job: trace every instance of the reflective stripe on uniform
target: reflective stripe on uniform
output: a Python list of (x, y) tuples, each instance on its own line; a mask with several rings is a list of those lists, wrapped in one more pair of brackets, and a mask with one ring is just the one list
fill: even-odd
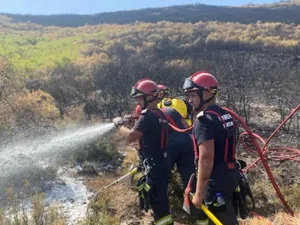
[(139, 191), (142, 191), (143, 189), (147, 192), (150, 192), (148, 191), (152, 188), (151, 187), (148, 183), (145, 182), (143, 183), (137, 187), (138, 192)]
[(145, 183), (144, 189), (146, 190), (144, 191), (150, 192), (148, 191), (152, 188), (147, 184), (149, 183)]
[(140, 185), (136, 188), (138, 189), (136, 190), (141, 191), (144, 189), (144, 183)]
[(168, 215), (160, 219), (155, 222), (155, 225), (167, 225), (172, 223), (173, 221), (171, 215), (171, 214)]
[(196, 225), (208, 225), (209, 224), (209, 220), (207, 219), (205, 220), (198, 220), (196, 221)]

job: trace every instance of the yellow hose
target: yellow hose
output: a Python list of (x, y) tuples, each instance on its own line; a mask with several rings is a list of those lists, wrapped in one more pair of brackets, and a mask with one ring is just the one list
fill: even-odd
[(222, 223), (212, 214), (210, 210), (208, 210), (208, 209), (203, 203), (200, 207), (203, 212), (213, 221), (215, 225), (222, 225)]
[[(212, 213), (203, 203), (200, 207), (203, 212), (212, 220), (215, 225), (223, 225)], [(194, 196), (193, 192), (192, 194), (191, 192), (190, 195), (193, 199)]]

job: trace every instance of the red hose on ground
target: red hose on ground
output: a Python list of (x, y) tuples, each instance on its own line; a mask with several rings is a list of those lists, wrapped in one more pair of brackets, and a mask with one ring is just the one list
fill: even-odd
[[(277, 195), (282, 203), (286, 208), (291, 215), (294, 215), (294, 213), (287, 203), (280, 190), (271, 171), (268, 163), (267, 162), (265, 155), (267, 151), (267, 145), (270, 141), (281, 128), (295, 113), (300, 108), (299, 104), (289, 115), (278, 127), (270, 136), (267, 140), (266, 142), (258, 135), (253, 133), (244, 121), (244, 120), (239, 117), (236, 113), (229, 109), (224, 107), (224, 109), (228, 111), (243, 127), (246, 131), (250, 137), (259, 155), (259, 158), (255, 160), (252, 164), (245, 169), (246, 171), (250, 169), (253, 166), (260, 160), (261, 160), (266, 171), (275, 190), (277, 194)], [(261, 149), (257, 142), (255, 138), (258, 138), (263, 144), (263, 148)], [(294, 151), (296, 150), (298, 156), (299, 153), (300, 155), (300, 150), (295, 149), (292, 150)], [(251, 152), (255, 152), (254, 151), (250, 149)], [(292, 156), (295, 157), (296, 155)]]

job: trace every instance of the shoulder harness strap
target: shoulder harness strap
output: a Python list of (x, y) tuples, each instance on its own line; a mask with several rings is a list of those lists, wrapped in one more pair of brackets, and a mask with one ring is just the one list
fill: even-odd
[(160, 149), (162, 150), (166, 149), (168, 145), (168, 121), (165, 115), (160, 109), (157, 108), (150, 110), (155, 113), (159, 116), (160, 120), (161, 128), (161, 132)]
[(178, 127), (174, 120), (173, 120), (171, 116), (165, 113), (164, 108), (161, 108), (161, 110), (164, 114), (169, 123), (176, 127)]
[[(219, 120), (223, 123), (223, 127), (226, 131), (227, 138), (226, 136), (226, 138), (224, 150), (225, 150), (224, 155), (224, 162), (231, 162), (235, 161), (235, 138), (233, 134), (233, 129), (228, 129), (228, 127), (232, 125), (234, 128), (234, 123), (232, 117), (228, 114), (222, 115), (212, 110), (208, 110), (203, 113), (205, 114), (212, 114), (218, 117)], [(229, 148), (228, 147), (230, 141), (231, 143), (231, 147), (230, 152), (231, 150), (231, 155), (228, 155)], [(227, 119), (231, 119), (231, 121), (227, 122), (226, 121)], [(233, 165), (233, 169), (235, 167), (234, 163)], [(228, 118), (225, 116), (229, 115)]]

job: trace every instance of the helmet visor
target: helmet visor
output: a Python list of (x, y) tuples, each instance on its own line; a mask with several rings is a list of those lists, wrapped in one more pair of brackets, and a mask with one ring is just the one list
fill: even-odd
[(198, 88), (195, 83), (188, 78), (186, 78), (184, 84), (183, 85), (183, 89), (186, 90), (197, 88)]
[(134, 98), (136, 97), (145, 95), (145, 94), (136, 88), (134, 87), (131, 88), (130, 96)]

